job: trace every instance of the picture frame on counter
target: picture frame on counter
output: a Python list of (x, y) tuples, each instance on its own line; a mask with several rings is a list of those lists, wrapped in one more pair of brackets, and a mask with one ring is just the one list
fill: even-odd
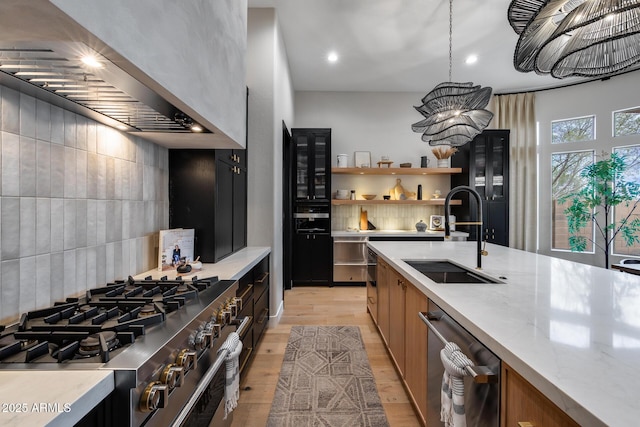
[(188, 229), (176, 228), (178, 229), (160, 230), (159, 237), (158, 271), (174, 270), (183, 262), (190, 262), (194, 260), (195, 229)]
[(356, 168), (370, 168), (371, 166), (371, 153), (368, 151), (358, 151), (354, 152), (354, 164)]

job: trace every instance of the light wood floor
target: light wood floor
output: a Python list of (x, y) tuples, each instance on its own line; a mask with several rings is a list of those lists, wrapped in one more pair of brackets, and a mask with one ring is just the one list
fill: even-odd
[(411, 427), (420, 425), (374, 324), (366, 310), (366, 287), (335, 286), (331, 287), (298, 287), (285, 292), (284, 311), (278, 325), (270, 325), (256, 351), (257, 353), (241, 384), (241, 392), (238, 406), (233, 413), (233, 427), (265, 427), (270, 409), (286, 346), (292, 325), (358, 325), (362, 335), (384, 409), (391, 427)]

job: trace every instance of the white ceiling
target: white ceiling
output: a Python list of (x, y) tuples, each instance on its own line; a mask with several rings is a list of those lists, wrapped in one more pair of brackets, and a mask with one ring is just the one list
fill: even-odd
[[(436, 84), (448, 80), (449, 0), (248, 0), (249, 7), (275, 7), (283, 35), (295, 91), (376, 91), (429, 92)], [(453, 82), (468, 82), (491, 87), (495, 93), (505, 93), (568, 85), (585, 79), (557, 79), (532, 73), (520, 73), (513, 68), (513, 55), (518, 36), (509, 25), (506, 13), (511, 0), (453, 0)], [(326, 60), (327, 52), (334, 50), (341, 56), (337, 63), (329, 64)], [(480, 58), (475, 65), (465, 65), (464, 60), (469, 54), (475, 54)]]

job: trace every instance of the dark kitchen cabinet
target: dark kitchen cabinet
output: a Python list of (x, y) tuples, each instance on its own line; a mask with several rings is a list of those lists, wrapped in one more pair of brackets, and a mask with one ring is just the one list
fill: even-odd
[[(459, 148), (459, 152), (451, 157), (451, 167), (461, 167), (463, 173), (451, 176), (451, 186), (467, 185), (475, 189), (480, 195), (483, 200), (483, 217), (484, 225), (482, 238), (488, 242), (508, 246), (509, 240), (509, 130), (485, 130), (471, 142)], [(452, 206), (451, 211), (456, 217), (456, 221), (475, 221), (476, 203), (474, 198), (470, 198), (467, 193), (458, 193), (454, 198), (463, 200), (462, 206)], [(476, 232), (475, 227), (469, 227), (470, 240), (476, 240)]]
[(330, 202), (331, 152), (331, 129), (292, 129), (292, 138), (294, 151), (293, 176), (295, 180), (294, 193), (296, 202), (307, 201), (323, 201)]
[(240, 279), (237, 294), (242, 300), (242, 308), (238, 315), (251, 317), (250, 326), (241, 333), (241, 339), (243, 344), (243, 348), (240, 357), (240, 368), (241, 374), (251, 361), (255, 353), (254, 351), (261, 340), (268, 325), (269, 317), (270, 275), (270, 258), (268, 254), (261, 260), (248, 272)]
[(240, 162), (231, 161), (231, 150), (169, 149), (169, 228), (195, 228), (195, 254), (204, 262), (215, 262), (246, 246), (247, 190), (246, 168), (240, 167)]
[[(217, 200), (218, 205), (216, 211), (222, 214), (228, 222), (218, 221), (216, 225), (216, 236), (220, 236), (221, 241), (217, 249), (216, 258), (220, 259), (247, 246), (247, 181), (246, 150), (217, 150), (216, 157), (216, 172), (218, 176), (218, 186), (219, 196)], [(233, 224), (230, 228), (228, 224)]]
[(332, 239), (330, 234), (294, 234), (293, 239), (293, 245), (294, 249), (292, 267), (292, 277), (294, 284), (327, 284), (332, 285), (333, 265), (333, 246)]

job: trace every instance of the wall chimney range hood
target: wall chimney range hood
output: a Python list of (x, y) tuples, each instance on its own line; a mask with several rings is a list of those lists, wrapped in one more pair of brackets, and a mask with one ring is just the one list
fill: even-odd
[(109, 60), (83, 43), (77, 42), (44, 42), (4, 43), (0, 42), (0, 83), (95, 120), (123, 131), (135, 132), (166, 133), (182, 134), (187, 133), (211, 133), (173, 105), (128, 74), (123, 71)]

